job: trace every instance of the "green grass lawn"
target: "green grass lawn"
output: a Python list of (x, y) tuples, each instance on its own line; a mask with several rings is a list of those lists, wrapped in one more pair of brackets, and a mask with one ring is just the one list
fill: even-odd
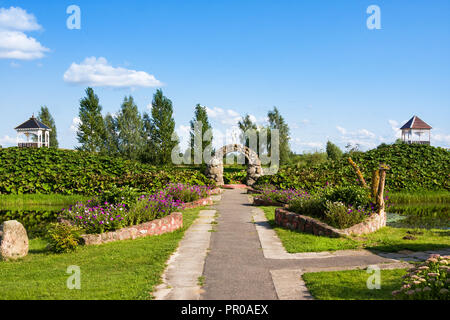
[[(288, 253), (331, 251), (350, 249), (359, 249), (363, 248), (388, 252), (396, 252), (401, 250), (422, 251), (432, 250), (450, 247), (450, 230), (433, 229), (429, 230), (423, 229), (413, 229), (385, 227), (371, 234), (356, 237), (342, 238), (332, 238), (293, 231), (276, 226), (274, 222), (275, 207), (259, 207), (265, 211), (266, 217), (275, 230)], [(424, 234), (415, 234), (416, 240), (403, 240), (409, 230), (410, 232), (419, 231)]]
[(83, 201), (87, 200), (93, 197), (89, 197), (78, 195), (70, 195), (48, 194), (34, 194), (16, 195), (11, 194), (7, 195), (0, 195), (0, 208), (4, 209), (8, 209), (12, 208), (17, 209), (18, 207), (31, 206), (35, 207), (54, 206), (60, 206), (62, 207), (72, 205), (79, 201)]
[[(19, 261), (11, 262), (0, 262), (0, 299), (62, 299), (66, 300), (87, 299), (151, 299), (151, 293), (155, 285), (159, 284), (161, 275), (165, 268), (167, 260), (177, 247), (186, 230), (193, 222), (202, 208), (183, 210), (184, 225), (182, 229), (171, 233), (132, 240), (121, 241), (95, 246), (80, 247), (76, 252), (64, 254), (52, 254), (45, 251), (45, 242), (41, 239), (31, 240), (29, 255)], [(81, 270), (81, 290), (69, 290), (66, 286), (66, 281), (70, 275), (65, 272), (70, 265), (80, 266)]]
[(406, 274), (406, 270), (402, 269), (397, 269), (393, 270), (381, 270), (380, 278), (381, 282), (381, 289), (367, 289), (367, 280), (372, 275), (363, 270), (357, 270), (309, 273), (303, 274), (303, 279), (312, 295), (317, 299), (322, 300), (393, 300), (392, 291), (397, 290), (402, 286), (402, 276)]

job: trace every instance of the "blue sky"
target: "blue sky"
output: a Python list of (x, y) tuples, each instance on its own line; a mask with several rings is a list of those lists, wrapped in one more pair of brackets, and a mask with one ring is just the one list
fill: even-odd
[[(172, 1), (99, 1), (0, 1), (0, 144), (5, 147), (16, 144), (17, 136), (13, 128), (26, 120), (43, 105), (47, 105), (55, 118), (61, 147), (72, 148), (77, 144), (74, 126), (77, 121), (79, 102), (87, 85), (93, 85), (105, 112), (117, 112), (125, 95), (133, 94), (141, 112), (147, 111), (155, 90), (160, 87), (173, 102), (178, 134), (185, 135), (197, 102), (208, 107), (219, 145), (240, 116), (249, 113), (262, 125), (268, 110), (276, 105), (291, 127), (291, 148), (298, 152), (322, 149), (328, 139), (343, 147), (348, 143), (359, 143), (364, 150), (385, 142), (394, 142), (399, 131), (394, 130), (415, 114), (434, 127), (431, 144), (450, 148), (450, 36), (450, 1), (417, 1), (411, 0), (373, 1)], [(73, 3), (81, 8), (81, 30), (68, 30), (66, 8)], [(366, 25), (368, 5), (379, 5), (381, 12), (381, 30), (369, 30)]]

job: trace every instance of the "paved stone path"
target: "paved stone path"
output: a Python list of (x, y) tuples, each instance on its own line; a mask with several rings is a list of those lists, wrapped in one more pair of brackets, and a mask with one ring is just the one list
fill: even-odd
[[(358, 269), (363, 269), (370, 265), (376, 265), (383, 269), (406, 268), (409, 264), (399, 260), (425, 259), (434, 252), (384, 254), (377, 255), (366, 250), (348, 250), (333, 252), (288, 254), (285, 250), (275, 232), (270, 226), (261, 210), (252, 206), (245, 189), (226, 190), (217, 200), (221, 201), (213, 207), (218, 215), (213, 225), (215, 211), (202, 211), (201, 215), (187, 232), (177, 251), (171, 258), (163, 278), (163, 283), (154, 294), (157, 299), (252, 300), (271, 300), (278, 299), (293, 300), (312, 299), (301, 277), (304, 272), (331, 271)], [(204, 284), (201, 288), (198, 280), (202, 275)], [(450, 254), (444, 250), (440, 254)]]

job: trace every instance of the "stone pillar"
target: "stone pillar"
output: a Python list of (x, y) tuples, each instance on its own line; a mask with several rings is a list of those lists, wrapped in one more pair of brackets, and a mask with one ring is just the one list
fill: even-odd
[(11, 221), (7, 221), (0, 225), (0, 259), (5, 261), (9, 260), (13, 260), (24, 257), (28, 254), (29, 243), (27, 233), (25, 229), (22, 224), (17, 221), (13, 220)]

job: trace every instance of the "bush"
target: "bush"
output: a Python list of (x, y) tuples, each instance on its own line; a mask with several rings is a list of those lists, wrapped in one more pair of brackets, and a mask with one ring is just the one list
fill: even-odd
[[(394, 191), (406, 190), (410, 191), (435, 190), (450, 190), (450, 178), (448, 169), (450, 165), (450, 152), (444, 149), (425, 145), (394, 144), (381, 146), (375, 149), (365, 152), (352, 152), (352, 158), (360, 167), (369, 186), (370, 185), (372, 173), (381, 163), (385, 163), (391, 167), (387, 174), (386, 181), (387, 190)], [(257, 185), (273, 184), (278, 189), (291, 189), (311, 191), (322, 188), (328, 184), (335, 186), (349, 186), (354, 185), (357, 177), (345, 158), (337, 161), (329, 161), (309, 167), (298, 168), (294, 165), (280, 169), (276, 175), (264, 176), (258, 179)]]
[(289, 206), (289, 210), (303, 215), (314, 217), (321, 219), (324, 217), (324, 213), (326, 209), (326, 202), (322, 197), (318, 196), (312, 196), (310, 197), (301, 197), (296, 199), (291, 202)]
[(86, 152), (48, 148), (9, 148), (0, 150), (0, 194), (28, 194), (32, 193), (51, 194), (74, 194), (95, 195), (101, 190), (105, 192), (117, 188), (127, 187), (138, 189), (141, 193), (152, 193), (162, 189), (169, 183), (180, 183), (192, 185), (210, 185), (215, 184), (197, 169), (169, 167), (157, 167), (133, 161)]
[(46, 238), (48, 242), (48, 249), (53, 252), (58, 253), (63, 253), (73, 251), (78, 247), (81, 242), (81, 233), (79, 228), (70, 225), (58, 223), (53, 223), (48, 226)]
[(208, 197), (208, 192), (212, 189), (207, 186), (192, 186), (186, 185), (179, 183), (175, 184), (170, 183), (164, 190), (164, 192), (175, 200), (178, 200), (183, 203), (191, 202)]
[(101, 206), (89, 206), (90, 199), (87, 204), (79, 202), (74, 206), (71, 207), (67, 210), (63, 210), (62, 217), (69, 220), (81, 229), (82, 229), (87, 233), (103, 233), (109, 231), (113, 231), (124, 227), (127, 220), (127, 210), (125, 204), (110, 204), (106, 202)]
[(359, 186), (347, 186), (345, 187), (330, 187), (325, 189), (324, 194), (324, 198), (329, 201), (334, 202), (341, 202), (347, 205), (352, 205), (353, 207), (362, 208), (369, 207), (371, 200), (370, 190)]
[(354, 209), (348, 206), (341, 202), (336, 202), (326, 201), (326, 209), (324, 213), (324, 221), (329, 225), (339, 229), (345, 229), (362, 222), (366, 217), (370, 216), (371, 212), (367, 212), (363, 209)]
[(172, 196), (168, 195), (165, 191), (162, 191), (157, 194), (146, 196), (141, 196), (136, 203), (130, 210), (127, 216), (126, 225), (134, 225), (150, 221), (161, 218), (170, 214), (179, 208), (184, 204), (179, 200), (175, 200)]
[(279, 190), (267, 188), (263, 188), (263, 189), (258, 197), (260, 199), (265, 201), (282, 203), (284, 204), (288, 204), (295, 200), (296, 199), (302, 197), (308, 197), (309, 195), (308, 193), (300, 190), (300, 191), (292, 189), (284, 190)]
[(126, 186), (120, 188), (115, 185), (113, 185), (110, 190), (107, 190), (100, 193), (99, 196), (94, 199), (90, 202), (90, 206), (99, 206), (105, 203), (117, 203), (124, 204), (128, 210), (133, 204), (135, 204), (139, 196), (138, 190), (130, 187)]
[(395, 299), (424, 300), (450, 300), (450, 269), (449, 265), (450, 261), (450, 256), (433, 255), (423, 263), (410, 269), (408, 274), (404, 276), (403, 286), (399, 290), (392, 292)]

